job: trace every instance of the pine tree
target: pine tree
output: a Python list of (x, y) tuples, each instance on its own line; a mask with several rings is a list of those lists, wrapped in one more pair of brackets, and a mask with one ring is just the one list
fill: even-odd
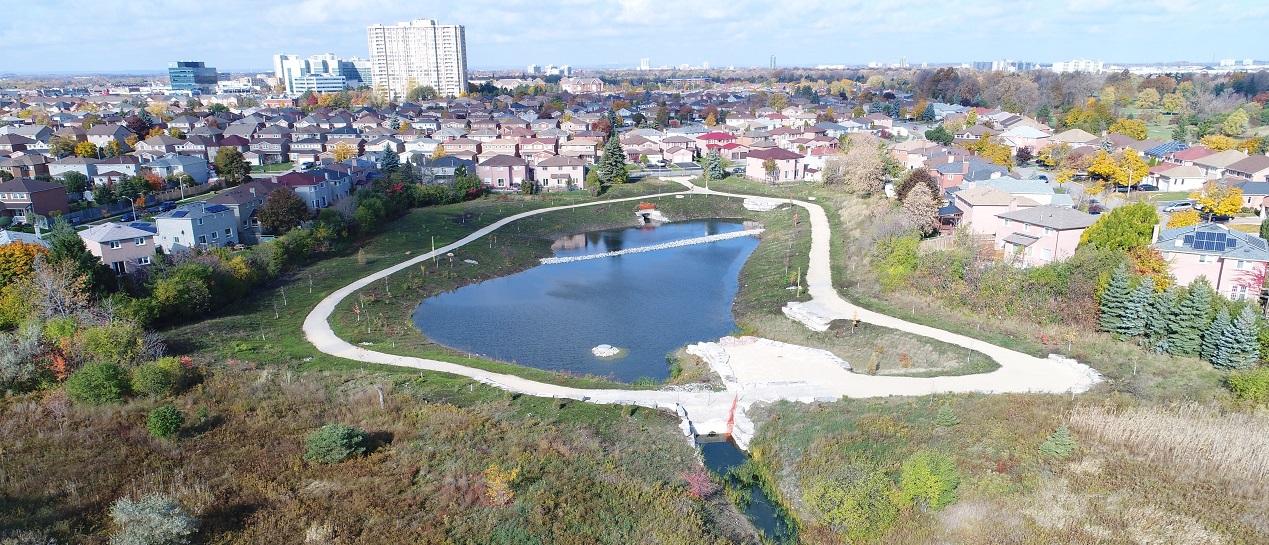
[(1217, 342), (1216, 354), (1212, 361), (1213, 365), (1224, 368), (1243, 369), (1255, 366), (1259, 357), (1258, 330), (1255, 313), (1251, 305), (1246, 305), (1232, 323), (1225, 328)]
[(925, 122), (930, 122), (934, 121), (936, 115), (934, 109), (933, 104), (927, 103), (926, 107), (921, 114), (921, 120)]
[(1142, 343), (1144, 347), (1154, 352), (1159, 353), (1167, 351), (1172, 316), (1176, 311), (1179, 297), (1177, 291), (1174, 287), (1170, 287), (1164, 291), (1153, 294), (1146, 310), (1145, 329), (1145, 338)]
[(1153, 282), (1148, 279), (1143, 280), (1141, 286), (1134, 288), (1131, 283), (1131, 278), (1125, 266), (1120, 266), (1112, 276), (1109, 284), (1101, 295), (1099, 325), (1101, 329), (1121, 337), (1139, 336), (1143, 333), (1145, 321), (1145, 309), (1150, 293), (1153, 289)]
[(1200, 356), (1218, 367), (1225, 367), (1227, 362), (1220, 349), (1222, 337), (1231, 324), (1230, 316), (1227, 308), (1222, 308), (1202, 336)]
[(396, 171), (400, 165), (399, 155), (391, 147), (387, 147), (383, 153), (380, 160), (380, 170), (383, 175), (389, 175)]
[(625, 152), (618, 138), (614, 137), (609, 138), (605, 146), (597, 168), (600, 180), (605, 183), (623, 183), (627, 180)]
[(1210, 284), (1202, 277), (1190, 284), (1185, 296), (1172, 314), (1169, 323), (1169, 334), (1167, 342), (1167, 350), (1170, 354), (1186, 356), (1199, 354), (1202, 342), (1202, 335), (1211, 320), (1211, 306), (1213, 294)]
[(706, 166), (705, 171), (708, 178), (712, 180), (718, 180), (724, 178), (726, 175), (723, 168), (721, 158), (718, 153), (715, 151), (708, 154), (706, 161)]

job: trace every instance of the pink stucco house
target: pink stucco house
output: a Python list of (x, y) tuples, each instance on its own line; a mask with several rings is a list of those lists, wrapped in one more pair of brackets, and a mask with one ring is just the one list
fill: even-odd
[(485, 186), (496, 191), (505, 191), (519, 188), (520, 184), (529, 178), (529, 169), (527, 161), (521, 158), (508, 155), (497, 155), (484, 160), (477, 165), (477, 175)]
[[(803, 162), (804, 156), (795, 152), (779, 148), (767, 148), (763, 149), (752, 149), (745, 158), (746, 176), (752, 179), (766, 181), (790, 181), (802, 179), (805, 175)], [(766, 170), (764, 164), (769, 159), (775, 162), (775, 173), (769, 174)]]
[(1169, 263), (1171, 273), (1180, 284), (1187, 284), (1201, 276), (1206, 277), (1219, 294), (1233, 300), (1240, 300), (1257, 297), (1261, 290), (1266, 269), (1269, 264), (1269, 243), (1255, 235), (1234, 230), (1220, 224), (1205, 223), (1192, 226), (1163, 230), (1153, 245)]
[(1010, 254), (1020, 256), (1022, 266), (1037, 266), (1064, 259), (1074, 255), (1082, 234), (1095, 220), (1095, 216), (1073, 209), (1054, 206), (1034, 206), (997, 214), (1001, 226), (995, 236), (996, 247)]
[[(1012, 234), (1012, 230), (1006, 232), (998, 215), (1024, 208), (1035, 207), (1038, 203), (1028, 198), (1016, 196), (995, 188), (986, 186), (980, 186), (956, 192), (953, 205), (961, 211), (961, 220), (960, 225), (975, 234), (991, 237), (994, 241), (1000, 241), (1005, 236)], [(1001, 243), (997, 242), (997, 248), (1002, 248)]]
[(99, 258), (119, 274), (130, 273), (151, 264), (156, 251), (154, 241), (155, 233), (127, 225), (112, 222), (95, 226), (78, 233), (83, 240), (89, 252)]
[(539, 187), (545, 191), (564, 191), (581, 188), (584, 182), (586, 162), (576, 157), (564, 156), (553, 156), (537, 163), (533, 168), (534, 178)]

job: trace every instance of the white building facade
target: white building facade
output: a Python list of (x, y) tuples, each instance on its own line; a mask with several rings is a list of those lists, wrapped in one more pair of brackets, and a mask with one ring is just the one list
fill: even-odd
[(418, 19), (389, 26), (373, 25), (366, 28), (374, 86), (383, 89), (393, 98), (405, 97), (412, 86), (431, 86), (439, 95), (456, 97), (465, 92), (468, 79), (464, 25), (443, 25), (429, 19)]

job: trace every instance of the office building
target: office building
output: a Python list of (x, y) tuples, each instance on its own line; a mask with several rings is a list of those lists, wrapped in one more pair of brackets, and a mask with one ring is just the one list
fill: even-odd
[(351, 58), (340, 62), (340, 74), (345, 77), (346, 83), (350, 86), (371, 85), (373, 81), (373, 70), (370, 60), (356, 57)]
[(204, 62), (185, 61), (169, 62), (169, 76), (171, 90), (180, 91), (207, 93), (211, 93), (218, 82), (218, 75), (215, 67), (206, 67)]
[(641, 58), (639, 68), (641, 70), (650, 70), (650, 58)]
[(367, 33), (374, 87), (381, 88), (391, 97), (404, 97), (413, 86), (432, 86), (441, 96), (458, 96), (465, 92), (468, 78), (464, 27), (460, 25), (443, 25), (429, 19), (418, 19), (389, 26), (375, 25), (367, 27)]
[(1052, 67), (1052, 71), (1056, 73), (1077, 72), (1099, 73), (1104, 71), (1104, 66), (1103, 61), (1096, 61), (1084, 59), (1079, 59), (1067, 62), (1055, 62)]
[(287, 94), (294, 96), (310, 91), (315, 92), (338, 92), (350, 85), (360, 85), (361, 75), (356, 65), (360, 62), (369, 73), (369, 62), (359, 59), (344, 60), (332, 54), (327, 53), (303, 58), (295, 55), (277, 54), (273, 58), (275, 75), (279, 81), (285, 85)]
[(533, 74), (538, 74), (540, 71), (540, 67), (535, 64), (529, 64), (526, 69), (526, 74), (532, 75)]

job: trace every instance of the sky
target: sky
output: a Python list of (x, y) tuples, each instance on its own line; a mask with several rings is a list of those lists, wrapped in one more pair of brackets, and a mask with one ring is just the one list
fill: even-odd
[(1223, 58), (1269, 60), (1269, 49), (1262, 35), (1269, 26), (1269, 2), (1258, 0), (1226, 1), (1178, 0), (1075, 0), (1044, 2), (1025, 0), (221, 0), (11, 0), (0, 21), (0, 73), (162, 71), (173, 60), (198, 60), (222, 70), (270, 69), (273, 54), (368, 56), (365, 26), (426, 18), (466, 26), (469, 70), (521, 68), (529, 64), (603, 68), (631, 68), (647, 57), (653, 65), (767, 66), (770, 55), (783, 67), (877, 62), (944, 63), (1007, 59), (1046, 63), (1083, 58), (1125, 63), (1187, 61), (1207, 63)]

